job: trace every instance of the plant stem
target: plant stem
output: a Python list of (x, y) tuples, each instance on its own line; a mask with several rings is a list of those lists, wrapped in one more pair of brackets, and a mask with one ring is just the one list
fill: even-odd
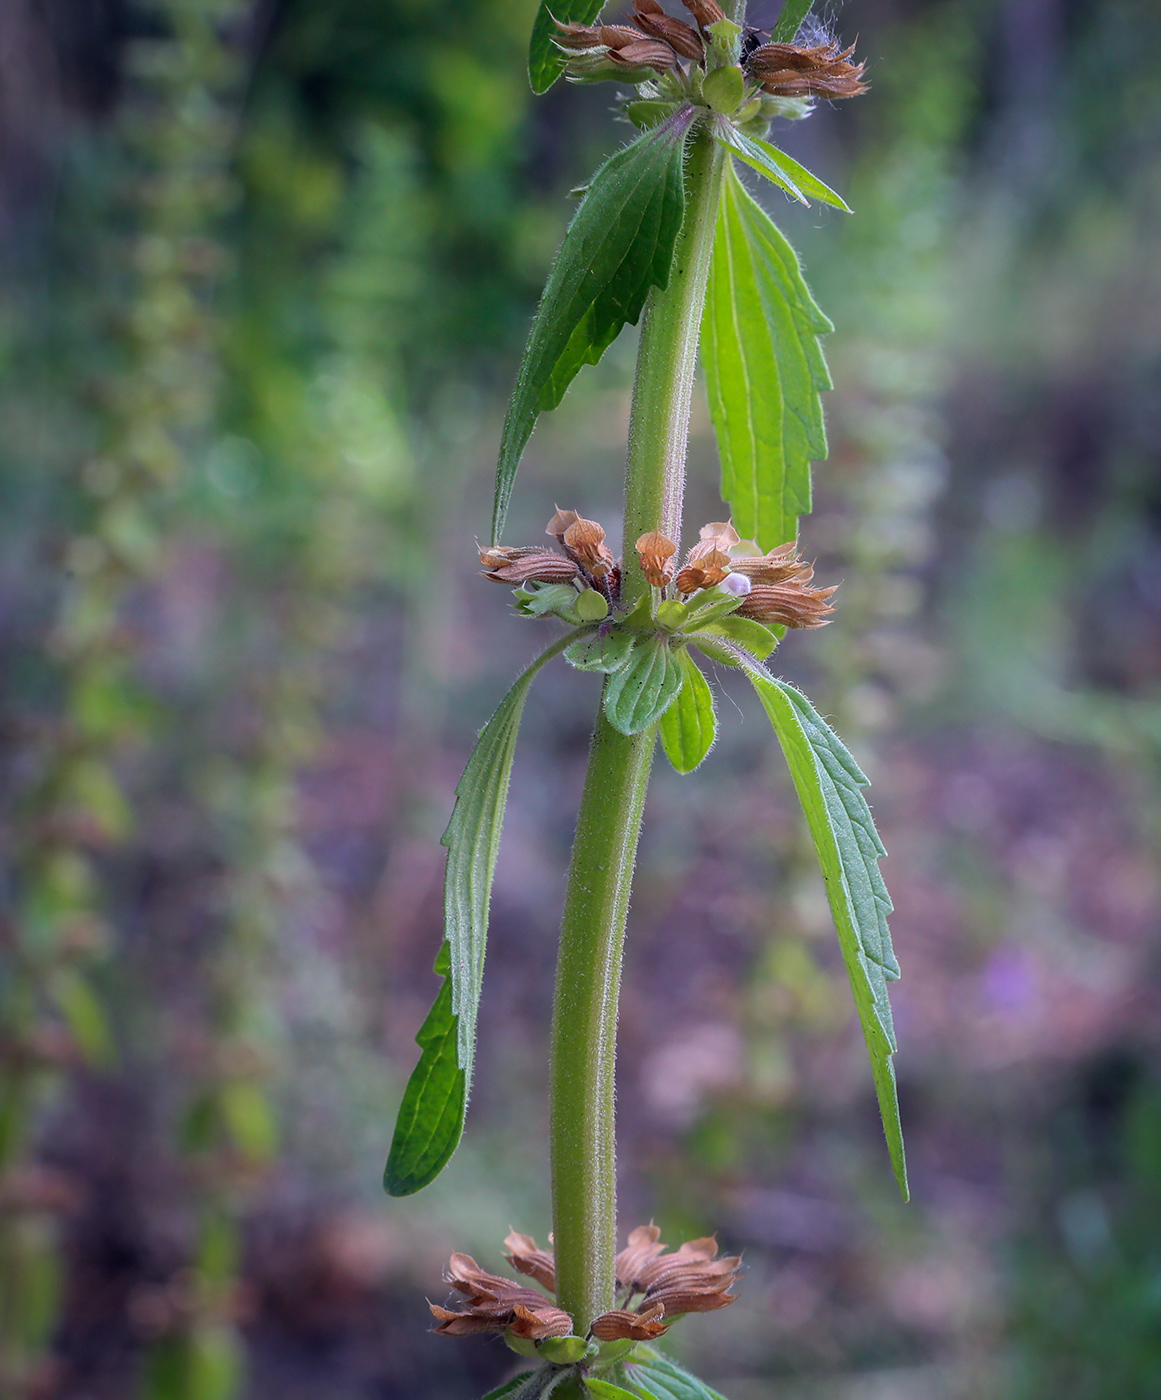
[(630, 420), (625, 499), (623, 598), (631, 608), (647, 586), (633, 546), (640, 534), (656, 529), (680, 544), (686, 453), (695, 364), (725, 154), (702, 123), (691, 133), (687, 163), (687, 208), (666, 291), (653, 293), (647, 306), (639, 346)]
[[(613, 1307), (616, 1240), (616, 1183), (614, 1085), (616, 1027), (623, 940), (633, 868), (657, 727), (629, 739), (612, 728), (602, 711), (598, 714), (574, 841), (563, 915), (551, 1035), (550, 1116), (554, 1237), (558, 1301), (582, 1335), (597, 1315)], [(686, 176), (687, 207), (667, 289), (652, 294), (646, 310), (637, 362), (626, 478), (623, 601), (631, 607), (647, 588), (633, 545), (639, 534), (658, 528), (675, 540), (679, 537), (692, 380), (724, 156), (701, 123), (691, 134)]]

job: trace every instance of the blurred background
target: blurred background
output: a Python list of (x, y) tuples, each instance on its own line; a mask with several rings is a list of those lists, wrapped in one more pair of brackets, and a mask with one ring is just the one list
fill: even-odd
[[(476, 1087), (465, 1143), (445, 1176), (419, 1197), (390, 1202), (378, 1182), (419, 1025), (436, 988), (443, 828), (474, 733), (551, 625), (520, 620), (475, 573), (504, 401), (574, 186), (631, 133), (613, 122), (610, 86), (529, 95), (523, 65), (534, 0), (6, 0), (0, 7), (0, 646), (4, 870), (0, 930), (0, 1394), (23, 1400), (472, 1400), (504, 1377), (512, 1358), (499, 1342), (433, 1338), (426, 1306), (453, 1247), (497, 1269), (507, 1229), (548, 1234), (545, 1046), (558, 910), (597, 686), (557, 665), (538, 682), (524, 723), (496, 888)], [(1161, 815), (1161, 11), (1153, 0), (849, 0), (821, 16), (867, 60), (873, 91), (774, 135), (850, 199), (853, 219), (762, 192), (831, 318), (830, 450), (801, 539), (823, 582), (843, 581), (834, 626), (785, 641), (777, 665), (828, 713), (868, 770), (896, 909), (898, 1064), (914, 1200), (897, 1199), (819, 876), (768, 726), (732, 676), (720, 676), (721, 741), (695, 777), (656, 768), (630, 924), (620, 1058), (623, 1228), (655, 1218), (671, 1243), (713, 1230), (747, 1265), (737, 1305), (674, 1330), (671, 1347), (733, 1400), (1133, 1400), (1161, 1390)], [(634, 343), (629, 333), (537, 429), (516, 491), (508, 542), (536, 542), (556, 501), (604, 521), (614, 540)], [(704, 400), (693, 421), (689, 527), (722, 514)], [(754, 0), (751, 22), (771, 24), (778, 0)]]

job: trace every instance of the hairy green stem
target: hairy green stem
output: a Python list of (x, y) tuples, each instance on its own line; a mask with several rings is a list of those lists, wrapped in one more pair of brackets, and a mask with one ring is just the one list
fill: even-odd
[[(632, 875), (657, 728), (629, 739), (614, 730), (601, 710), (596, 725), (575, 836), (564, 906), (551, 1035), (550, 1118), (554, 1238), (558, 1300), (582, 1335), (596, 1316), (613, 1307), (616, 1240), (616, 1185), (614, 1080), (616, 1027), (623, 940)], [(647, 589), (633, 545), (639, 535), (658, 528), (675, 540), (679, 537), (692, 380), (724, 156), (701, 123), (691, 135), (686, 175), (687, 208), (667, 289), (652, 294), (646, 309), (637, 362), (626, 478), (623, 590), (629, 606)]]
[(668, 286), (663, 293), (654, 292), (647, 306), (640, 340), (630, 420), (625, 500), (623, 593), (630, 607), (647, 587), (633, 545), (641, 534), (657, 529), (679, 544), (685, 479), (685, 463), (696, 356), (725, 154), (702, 124), (691, 136), (687, 167), (687, 207)]

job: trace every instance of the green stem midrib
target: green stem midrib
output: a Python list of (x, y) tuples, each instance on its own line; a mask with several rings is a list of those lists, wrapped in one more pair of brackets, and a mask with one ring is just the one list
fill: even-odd
[[(550, 1110), (554, 1238), (558, 1301), (582, 1335), (595, 1317), (613, 1307), (616, 1216), (614, 1079), (616, 1026), (623, 940), (631, 882), (657, 728), (629, 738), (615, 731), (601, 709), (595, 727), (569, 871), (562, 924), (551, 1037)], [(638, 535), (656, 529), (679, 540), (689, 417), (698, 337), (724, 156), (702, 119), (688, 137), (685, 215), (667, 288), (651, 293), (644, 317), (634, 387), (626, 477), (622, 601), (631, 607), (647, 588), (634, 547)]]

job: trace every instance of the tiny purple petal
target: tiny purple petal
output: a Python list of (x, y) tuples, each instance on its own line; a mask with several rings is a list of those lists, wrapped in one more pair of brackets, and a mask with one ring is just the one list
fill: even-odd
[(737, 597), (742, 597), (750, 593), (752, 585), (750, 578), (743, 574), (731, 572), (718, 585), (721, 590)]

